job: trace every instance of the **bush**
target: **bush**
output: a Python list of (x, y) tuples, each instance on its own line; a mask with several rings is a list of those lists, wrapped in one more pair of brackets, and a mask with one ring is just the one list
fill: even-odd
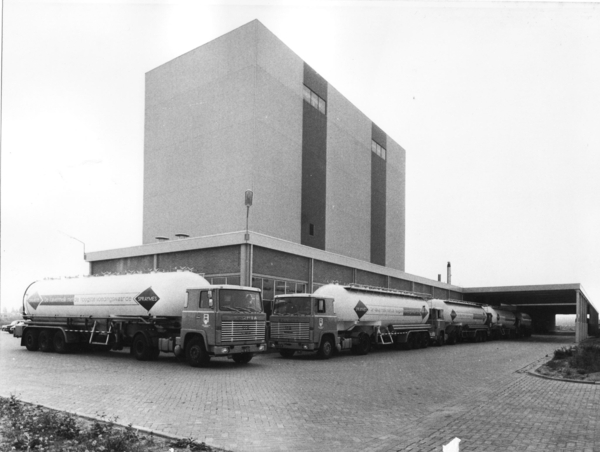
[(574, 351), (578, 348), (576, 347), (562, 347), (562, 348), (555, 350), (553, 360), (558, 360), (567, 358), (573, 356)]
[(600, 346), (592, 344), (583, 344), (578, 347), (576, 351), (569, 360), (569, 364), (574, 368), (581, 369), (588, 373), (600, 372)]

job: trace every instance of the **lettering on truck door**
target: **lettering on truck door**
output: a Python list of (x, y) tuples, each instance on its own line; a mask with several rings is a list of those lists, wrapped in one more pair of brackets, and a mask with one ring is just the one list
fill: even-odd
[(183, 325), (185, 330), (199, 332), (206, 338), (208, 343), (214, 344), (215, 324), (215, 315), (214, 306), (211, 308), (209, 301), (209, 294), (207, 290), (188, 290), (187, 310), (184, 311)]

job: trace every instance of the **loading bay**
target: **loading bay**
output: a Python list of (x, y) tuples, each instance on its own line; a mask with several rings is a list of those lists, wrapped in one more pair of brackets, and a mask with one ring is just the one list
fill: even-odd
[(439, 451), (455, 437), (460, 438), (460, 451), (600, 451), (600, 386), (542, 379), (526, 373), (546, 361), (555, 349), (574, 343), (574, 336), (536, 336), (522, 340), (464, 344), (408, 351), (376, 350), (365, 356), (342, 353), (325, 362), (309, 355), (285, 359), (273, 353), (256, 356), (248, 365), (238, 365), (229, 360), (214, 359), (208, 368), (196, 369), (178, 361), (174, 356), (162, 354), (156, 362), (139, 362), (125, 352), (83, 353), (64, 355), (28, 351), (12, 336), (2, 332), (0, 336), (0, 397), (14, 395), (24, 401), (91, 417), (118, 417), (118, 422), (169, 435), (194, 439), (235, 452), (282, 451)]

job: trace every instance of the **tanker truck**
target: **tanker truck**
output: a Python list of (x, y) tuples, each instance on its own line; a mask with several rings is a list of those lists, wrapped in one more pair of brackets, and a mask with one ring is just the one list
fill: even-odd
[(200, 275), (186, 271), (85, 277), (37, 281), (28, 286), (23, 299), (23, 316), (26, 322), (14, 331), (14, 337), (21, 337), (21, 345), (32, 351), (65, 353), (76, 347), (120, 350), (127, 346), (138, 361), (155, 360), (161, 352), (173, 353), (194, 367), (204, 366), (214, 357), (228, 357), (239, 363), (248, 363), (255, 353), (266, 351), (265, 331), (266, 315), (263, 311), (260, 289), (229, 285), (211, 285)]
[(463, 301), (451, 300), (432, 300), (432, 305), (441, 309), (446, 323), (445, 334), (447, 344), (453, 344), (467, 340), (478, 342), (486, 341), (489, 337), (490, 333), (490, 326), (492, 319), (492, 314), (488, 314), (483, 306), (477, 304)]
[(428, 294), (422, 294), (363, 286), (354, 284), (346, 285), (329, 284), (319, 288), (312, 294), (295, 294), (279, 295), (275, 297), (270, 322), (269, 345), (272, 349), (276, 349), (284, 357), (291, 357), (298, 351), (316, 351), (321, 358), (328, 359), (334, 352), (349, 349), (356, 354), (363, 355), (368, 353), (372, 345), (384, 346), (388, 345), (406, 349), (425, 347), (432, 341), (443, 343), (446, 323), (442, 306), (432, 306)]
[(531, 336), (532, 330), (532, 318), (527, 314), (522, 312), (510, 310), (506, 307), (502, 308), (503, 307), (486, 307), (486, 309), (492, 317), (491, 332), (492, 337), (498, 339), (511, 339), (517, 337), (527, 337)]

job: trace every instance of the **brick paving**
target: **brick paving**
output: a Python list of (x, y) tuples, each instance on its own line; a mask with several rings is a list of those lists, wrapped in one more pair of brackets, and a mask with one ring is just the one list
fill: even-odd
[(545, 355), (573, 341), (572, 337), (534, 337), (523, 341), (465, 344), (411, 351), (377, 350), (366, 356), (339, 355), (326, 362), (309, 355), (287, 360), (273, 354), (258, 356), (248, 365), (238, 365), (228, 360), (213, 360), (209, 369), (194, 369), (165, 354), (154, 362), (139, 362), (124, 352), (62, 355), (29, 352), (15, 339), (4, 332), (0, 337), (0, 396), (16, 395), (22, 400), (92, 417), (103, 415), (118, 417), (118, 422), (180, 437), (192, 437), (207, 444), (238, 452), (279, 451), (438, 451), (454, 437), (461, 438), (460, 451), (569, 451), (600, 452), (600, 386), (548, 380), (532, 377), (523, 371), (545, 360)]

